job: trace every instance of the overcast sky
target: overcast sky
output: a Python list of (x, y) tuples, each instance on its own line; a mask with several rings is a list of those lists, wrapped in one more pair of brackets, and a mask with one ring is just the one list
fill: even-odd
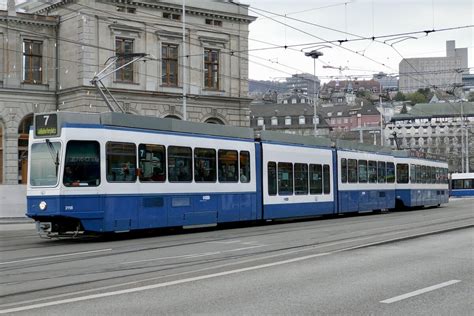
[[(313, 61), (299, 50), (305, 46), (299, 46), (292, 49), (272, 49), (259, 51), (255, 49), (272, 47), (273, 44), (281, 46), (320, 42), (324, 40), (339, 40), (395, 34), (400, 33), (474, 25), (474, 0), (352, 0), (252, 0), (240, 0), (241, 3), (250, 4), (249, 14), (259, 18), (250, 25), (249, 60), (250, 79), (279, 80), (292, 74), (304, 72), (313, 73)], [(340, 75), (363, 78), (380, 71), (387, 73), (397, 73), (399, 63), (403, 57), (427, 57), (446, 56), (446, 40), (456, 40), (456, 47), (469, 47), (469, 68), (474, 66), (474, 27), (463, 29), (432, 33), (427, 36), (420, 34), (412, 34), (419, 39), (407, 39), (394, 45), (395, 49), (390, 46), (370, 40), (343, 43), (345, 50), (332, 44), (332, 48), (322, 48), (323, 55), (317, 62), (316, 74), (325, 81)], [(287, 14), (287, 19), (276, 16), (272, 18), (289, 25), (285, 26), (261, 15), (272, 16), (257, 9), (261, 9), (283, 15)], [(354, 34), (349, 35), (296, 21), (291, 18)], [(323, 65), (350, 68), (342, 71), (327, 68), (323, 69)], [(0, 0), (0, 7), (6, 6), (6, 0)], [(305, 34), (294, 29), (299, 29), (310, 34)], [(253, 40), (264, 41), (271, 44), (261, 43)], [(247, 57), (244, 53), (240, 56)], [(469, 71), (474, 73), (474, 68)]]
[[(293, 18), (364, 37), (378, 36), (417, 31), (474, 25), (474, 0), (358, 0), (345, 2), (337, 0), (242, 0), (241, 3), (250, 4), (249, 14), (259, 17), (250, 27), (250, 38), (280, 45), (290, 45), (321, 42), (317, 37), (327, 40), (337, 40), (356, 37), (299, 22), (289, 19)], [(431, 33), (428, 37), (423, 34), (413, 34), (419, 39), (408, 39), (394, 45), (395, 49), (390, 46), (368, 40), (343, 44), (342, 46), (360, 54), (341, 49), (337, 44), (330, 48), (322, 48), (323, 55), (317, 62), (316, 74), (327, 80), (332, 76), (339, 76), (341, 71), (322, 67), (324, 63), (336, 67), (349, 67), (342, 74), (362, 77), (380, 71), (388, 73), (398, 73), (398, 65), (402, 58), (396, 50), (404, 57), (427, 57), (446, 56), (446, 40), (456, 40), (456, 47), (469, 47), (469, 67), (474, 67), (474, 28), (457, 30)], [(285, 77), (290, 73), (303, 72), (313, 73), (313, 60), (300, 51), (277, 49), (258, 51), (251, 51), (259, 48), (272, 46), (250, 40), (250, 79), (271, 79)], [(272, 15), (256, 10), (261, 9), (285, 15), (289, 18), (273, 17), (279, 21), (289, 25), (288, 27), (257, 14), (257, 11), (267, 16)], [(305, 34), (290, 27), (302, 30), (310, 34)], [(270, 60), (275, 63), (266, 62), (262, 59)], [(270, 68), (261, 66), (256, 63), (269, 66)], [(362, 57), (362, 54), (374, 60)], [(292, 67), (297, 69), (288, 68), (283, 65)], [(299, 50), (303, 47), (295, 47)]]

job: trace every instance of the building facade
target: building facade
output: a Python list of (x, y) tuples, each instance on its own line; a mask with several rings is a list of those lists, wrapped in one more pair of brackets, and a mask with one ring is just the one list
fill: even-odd
[(397, 142), (400, 149), (414, 149), (429, 153), (438, 155), (448, 160), (450, 172), (459, 172), (466, 171), (466, 161), (468, 159), (469, 171), (474, 170), (474, 103), (470, 102), (446, 103), (417, 104), (406, 114), (399, 114), (394, 116), (390, 123), (386, 124), (384, 131), (387, 140), (393, 149), (397, 148)]
[[(183, 118), (183, 86), (186, 93), (187, 107), (187, 120), (248, 127), (250, 102), (248, 95), (248, 59), (239, 53), (248, 49), (248, 25), (255, 19), (248, 15), (246, 6), (233, 4), (225, 0), (213, 1), (212, 6), (197, 0), (187, 0), (184, 16), (180, 0), (171, 0), (156, 2), (141, 0), (134, 1), (100, 0), (90, 1), (82, 0), (70, 1), (64, 0), (51, 2), (39, 1), (30, 1), (18, 6), (27, 13), (18, 13), (13, 10), (0, 11), (0, 112), (1, 165), (0, 183), (9, 184), (26, 182), (27, 134), (32, 121), (33, 113), (51, 111), (103, 112), (110, 110), (90, 82), (105, 66), (106, 62), (117, 56), (114, 68), (124, 67), (104, 78), (103, 82), (126, 112), (157, 117)], [(131, 59), (132, 54), (146, 54), (144, 61), (126, 65)], [(183, 42), (182, 22), (185, 17), (185, 41)]]
[[(250, 116), (250, 126), (256, 130), (268, 130), (279, 131), (285, 133), (306, 136), (310, 136), (314, 135), (314, 108), (312, 104), (305, 103), (285, 104), (269, 103), (271, 104), (252, 104)], [(330, 128), (326, 121), (323, 118), (322, 113), (318, 112), (317, 129), (318, 136), (329, 136)]]
[(446, 57), (411, 58), (403, 59), (399, 65), (399, 91), (406, 93), (412, 93), (419, 89), (437, 87), (446, 90), (462, 83), (462, 74), (468, 73), (468, 52), (467, 48), (455, 48), (455, 41), (446, 41)]

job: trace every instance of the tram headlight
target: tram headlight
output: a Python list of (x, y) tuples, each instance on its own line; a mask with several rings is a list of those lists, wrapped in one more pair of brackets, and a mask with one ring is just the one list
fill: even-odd
[(39, 204), (40, 211), (41, 209), (42, 211), (46, 210), (47, 207), (47, 203), (45, 201), (41, 201)]

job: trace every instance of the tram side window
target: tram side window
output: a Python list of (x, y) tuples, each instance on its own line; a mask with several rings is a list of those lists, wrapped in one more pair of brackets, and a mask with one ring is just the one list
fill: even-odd
[(347, 183), (347, 160), (346, 158), (342, 158), (341, 161), (341, 183)]
[(330, 177), (330, 170), (329, 165), (324, 165), (323, 168), (323, 188), (324, 194), (329, 194), (330, 192), (330, 182), (331, 184)]
[(397, 164), (396, 170), (397, 176), (397, 183), (408, 183), (409, 181), (409, 169), (408, 164)]
[(170, 182), (192, 182), (192, 149), (188, 147), (172, 146), (168, 146), (168, 178)]
[(378, 179), (378, 183), (385, 183), (386, 181), (386, 163), (381, 161), (379, 161), (378, 164), (378, 176), (377, 174)]
[(283, 162), (279, 162), (278, 165), (278, 194), (281, 195), (292, 195), (293, 193), (293, 164), (291, 163)]
[(240, 154), (240, 182), (242, 183), (246, 183), (250, 182), (250, 153), (247, 151), (241, 151)]
[(353, 159), (348, 159), (348, 182), (351, 183), (358, 183), (357, 160)]
[(310, 164), (309, 170), (310, 184), (310, 194), (322, 194), (323, 190), (323, 177), (322, 166), (320, 165)]
[(416, 183), (422, 183), (422, 172), (421, 167), (420, 165), (416, 165), (415, 167), (416, 177), (415, 175), (416, 181)]
[(430, 179), (431, 179), (430, 183), (436, 183), (436, 168), (434, 167), (430, 167)]
[(308, 193), (308, 166), (307, 164), (295, 163), (294, 168), (295, 195), (307, 195)]
[(425, 165), (421, 166), (422, 174), (422, 183), (427, 183), (427, 166), (423, 166)]
[(416, 183), (417, 179), (416, 174), (416, 165), (412, 164), (410, 164), (410, 183)]
[(452, 189), (464, 189), (464, 180), (460, 179), (458, 180), (453, 180), (452, 183)]
[(238, 152), (234, 150), (218, 150), (218, 154), (219, 182), (238, 182)]
[(194, 148), (194, 178), (195, 182), (216, 182), (216, 150), (212, 149), (204, 148)]
[(359, 160), (358, 163), (358, 169), (359, 179), (359, 183), (367, 183), (367, 176), (368, 178), (367, 169), (367, 161), (365, 160)]
[(268, 162), (267, 170), (268, 186), (268, 194), (271, 195), (276, 195), (277, 193), (277, 173), (276, 162)]
[(98, 186), (100, 183), (100, 146), (98, 142), (94, 141), (68, 141), (66, 149), (65, 164), (63, 180), (63, 184), (68, 187)]
[(474, 189), (474, 181), (471, 179), (467, 179), (465, 180), (464, 181), (464, 188), (467, 189)]
[(377, 183), (377, 162), (375, 161), (369, 161), (368, 164), (368, 179), (369, 183)]
[(395, 181), (395, 164), (392, 162), (387, 162), (386, 166), (387, 166), (386, 176), (387, 182), (388, 183), (394, 183)]
[(131, 143), (113, 142), (109, 142), (106, 144), (107, 174), (107, 182), (136, 182), (136, 148), (135, 144)]
[(140, 144), (138, 148), (139, 160), (139, 166), (140, 170), (139, 179), (142, 182), (164, 182), (166, 179), (166, 153), (165, 146), (160, 145), (146, 144)]

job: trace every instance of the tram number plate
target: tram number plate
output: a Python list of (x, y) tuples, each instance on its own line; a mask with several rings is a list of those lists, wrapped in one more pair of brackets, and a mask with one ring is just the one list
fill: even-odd
[(58, 134), (57, 123), (57, 114), (45, 114), (43, 115), (37, 115), (35, 118), (35, 128), (36, 136), (55, 136)]

